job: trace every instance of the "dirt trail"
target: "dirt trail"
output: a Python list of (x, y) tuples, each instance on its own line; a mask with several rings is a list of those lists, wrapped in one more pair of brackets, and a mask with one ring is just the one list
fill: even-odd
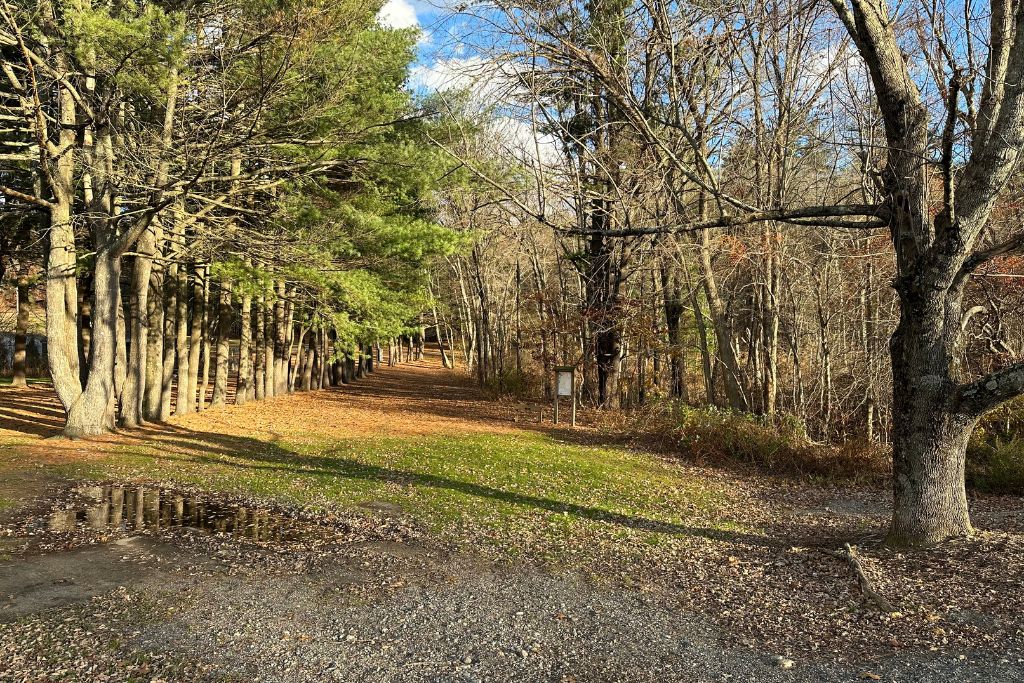
[[(351, 436), (369, 433), (402, 435), (435, 433), (443, 431), (501, 431), (514, 417), (500, 405), (486, 400), (471, 378), (463, 373), (442, 370), (438, 353), (428, 352), (423, 360), (382, 368), (352, 384), (313, 392), (299, 392), (240, 407), (230, 405), (223, 408), (170, 419), (169, 425), (206, 431), (222, 429), (227, 433), (275, 433), (312, 429), (327, 434)], [(62, 411), (49, 385), (33, 385), (25, 389), (0, 388), (0, 442), (29, 442), (60, 435)], [(311, 416), (343, 417), (338, 421), (310, 420)], [(160, 430), (157, 424), (144, 431), (148, 435)]]
[(354, 438), (372, 436), (422, 436), (436, 434), (509, 433), (521, 428), (561, 431), (536, 423), (536, 416), (522, 406), (489, 401), (466, 373), (443, 370), (438, 353), (428, 351), (423, 360), (382, 368), (351, 384), (314, 392), (298, 392), (241, 406), (230, 405), (171, 419), (165, 424), (153, 424), (95, 439), (71, 441), (60, 438), (64, 415), (50, 386), (43, 384), (22, 389), (0, 388), (0, 497), (16, 502), (39, 495), (54, 478), (39, 466), (91, 460), (121, 445), (137, 443), (181, 445), (181, 436), (186, 433), (192, 448), (213, 447), (217, 437), (244, 437), (267, 440), (286, 438), (296, 442), (328, 438)]

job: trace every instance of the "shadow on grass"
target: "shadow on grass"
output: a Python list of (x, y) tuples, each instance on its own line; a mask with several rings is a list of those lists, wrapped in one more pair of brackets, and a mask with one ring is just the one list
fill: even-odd
[(711, 539), (716, 541), (757, 546), (776, 549), (786, 547), (786, 541), (755, 534), (667, 522), (544, 497), (520, 493), (439, 475), (368, 464), (348, 457), (319, 456), (303, 455), (283, 447), (279, 443), (258, 440), (249, 437), (194, 431), (172, 426), (165, 426), (159, 429), (139, 430), (146, 444), (155, 450), (156, 457), (252, 471), (273, 471), (296, 475), (339, 477), (375, 483), (428, 488), (454, 492), (465, 496), (488, 499), (533, 510), (542, 510), (584, 520), (640, 531)]

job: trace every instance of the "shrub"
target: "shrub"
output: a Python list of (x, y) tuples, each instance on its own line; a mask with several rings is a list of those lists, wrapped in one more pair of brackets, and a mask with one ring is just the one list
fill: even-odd
[(663, 446), (669, 445), (674, 452), (698, 464), (737, 465), (775, 473), (867, 479), (877, 478), (889, 472), (889, 460), (884, 449), (854, 442), (833, 446), (811, 441), (802, 422), (794, 416), (781, 416), (775, 421), (753, 415), (714, 408), (683, 407), (675, 410), (663, 410), (659, 417), (646, 416), (646, 431), (656, 433)]
[(1020, 495), (1024, 495), (1024, 436), (1017, 434), (1006, 436), (991, 433), (979, 426), (972, 437), (967, 454), (967, 483), (972, 488), (987, 492)]
[(536, 393), (536, 380), (524, 372), (518, 372), (513, 368), (500, 373), (493, 375), (486, 380), (484, 387), (484, 393), (493, 398), (509, 397), (522, 400), (533, 397)]

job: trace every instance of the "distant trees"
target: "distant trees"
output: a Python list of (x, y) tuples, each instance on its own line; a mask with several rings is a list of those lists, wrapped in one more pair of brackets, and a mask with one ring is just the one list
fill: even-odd
[(449, 249), (448, 233), (434, 224), (425, 179), (434, 167), (403, 87), (416, 36), (377, 27), (373, 3), (284, 2), (82, 3), (55, 0), (15, 3), (0, 1), (0, 124), (5, 130), (0, 150), (0, 210), (6, 227), (18, 216), (30, 216), (45, 237), (45, 275), (49, 364), (54, 387), (67, 413), (66, 435), (86, 436), (226, 403), (231, 377), (237, 377), (237, 403), (334, 381), (333, 359), (367, 355), (371, 346), (410, 331), (423, 302), (426, 264)]
[[(466, 283), (483, 277), (482, 289), (512, 282), (508, 306), (488, 309), (487, 329), (501, 329), (515, 320), (525, 337), (491, 336), (487, 342), (508, 352), (526, 345), (546, 372), (555, 355), (584, 367), (583, 395), (596, 405), (635, 404), (658, 394), (782, 419), (796, 414), (817, 438), (889, 439), (893, 449), (895, 508), (890, 535), (894, 543), (930, 543), (971, 532), (964, 486), (964, 453), (969, 435), (982, 413), (1024, 391), (1024, 370), (1013, 360), (1020, 343), (1018, 314), (994, 295), (998, 276), (1011, 275), (1024, 240), (1016, 222), (1018, 156), (1024, 143), (1024, 43), (1022, 4), (1004, 1), (984, 7), (922, 3), (897, 8), (868, 0), (833, 0), (829, 3), (761, 2), (715, 5), (607, 0), (567, 2), (480, 2), (468, 9), (492, 26), (494, 76), (508, 85), (499, 120), (512, 116), (559, 151), (555, 160), (505, 145), (492, 153), (532, 175), (532, 189), (500, 182), (484, 166), (473, 169), (493, 194), (484, 213), (499, 207), (514, 217), (512, 226), (487, 230), (470, 260), (459, 263), (440, 290), (447, 294), (455, 330), (481, 329), (480, 308), (466, 304)], [(985, 347), (996, 353), (985, 360), (966, 351)], [(512, 266), (527, 276), (511, 279)]]

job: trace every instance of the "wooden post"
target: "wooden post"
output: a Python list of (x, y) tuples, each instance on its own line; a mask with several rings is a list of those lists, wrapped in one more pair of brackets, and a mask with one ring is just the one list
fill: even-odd
[(576, 384), (576, 373), (573, 371), (571, 383), (571, 394), (570, 398), (571, 402), (571, 425), (574, 429), (576, 425), (577, 399)]

